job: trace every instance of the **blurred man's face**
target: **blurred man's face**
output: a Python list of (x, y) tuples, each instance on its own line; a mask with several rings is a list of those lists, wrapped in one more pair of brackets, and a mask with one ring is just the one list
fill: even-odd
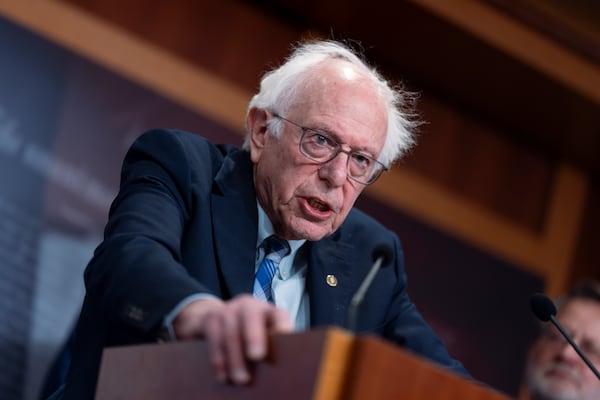
[[(296, 125), (283, 121), (279, 137), (272, 136), (266, 124), (273, 114), (262, 110), (254, 110), (249, 115), (248, 122), (251, 138), (251, 157), (255, 165), (254, 178), (259, 201), (272, 223), (277, 234), (286, 239), (299, 239), (318, 240), (334, 232), (343, 222), (365, 186), (346, 177), (348, 154), (340, 153), (332, 160), (322, 165), (310, 160), (300, 152), (299, 145), (303, 130)], [(342, 145), (343, 150), (359, 151), (377, 159), (385, 141), (387, 129), (387, 116), (385, 106), (371, 83), (346, 62), (336, 60), (320, 66), (308, 83), (300, 90), (294, 103), (282, 116), (304, 127), (319, 130)]]
[[(545, 328), (543, 334), (533, 345), (528, 355), (527, 382), (532, 399), (538, 400), (600, 400), (600, 381), (579, 356), (554, 327), (549, 324)], [(557, 318), (578, 345), (596, 367), (600, 369), (600, 303), (591, 300), (581, 299), (576, 299), (570, 301), (559, 310)]]

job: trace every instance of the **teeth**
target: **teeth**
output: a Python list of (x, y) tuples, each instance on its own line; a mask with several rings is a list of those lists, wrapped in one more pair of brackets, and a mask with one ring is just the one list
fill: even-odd
[(319, 210), (320, 211), (326, 211), (328, 210), (328, 206), (325, 204), (315, 199), (310, 199), (309, 201), (309, 205), (314, 208)]

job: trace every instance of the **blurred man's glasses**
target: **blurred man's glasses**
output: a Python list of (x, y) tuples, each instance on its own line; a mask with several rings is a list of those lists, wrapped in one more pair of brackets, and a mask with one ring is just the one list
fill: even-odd
[[(569, 334), (578, 345), (584, 354), (585, 353), (595, 366), (600, 364), (600, 343), (599, 343), (587, 338), (579, 338), (567, 329)], [(547, 326), (542, 332), (541, 339), (548, 345), (558, 349), (568, 345), (566, 339), (552, 326)]]
[(347, 164), (347, 172), (349, 178), (363, 185), (369, 185), (376, 181), (384, 171), (388, 169), (386, 166), (371, 156), (358, 151), (347, 151), (342, 149), (342, 145), (322, 131), (302, 126), (273, 112), (273, 117), (289, 123), (301, 129), (302, 133), (299, 145), (300, 152), (309, 159), (320, 164), (324, 164), (336, 158), (340, 153), (344, 153), (348, 155)]

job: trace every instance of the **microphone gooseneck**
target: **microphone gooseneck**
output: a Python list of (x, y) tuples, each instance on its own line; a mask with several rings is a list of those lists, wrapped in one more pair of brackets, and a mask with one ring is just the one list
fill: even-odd
[(530, 303), (532, 311), (537, 318), (545, 322), (550, 321), (559, 331), (562, 335), (573, 348), (600, 381), (600, 374), (593, 364), (591, 362), (562, 326), (555, 318), (557, 311), (556, 307), (553, 301), (545, 295), (541, 293), (536, 293), (530, 297)]
[(372, 252), (374, 262), (371, 268), (352, 298), (348, 310), (346, 328), (351, 331), (355, 331), (357, 314), (359, 308), (371, 284), (380, 268), (388, 265), (393, 258), (393, 251), (388, 245), (379, 245)]

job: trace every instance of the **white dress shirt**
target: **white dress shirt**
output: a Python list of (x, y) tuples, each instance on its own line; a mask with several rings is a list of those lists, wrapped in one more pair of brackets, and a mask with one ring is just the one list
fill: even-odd
[[(305, 282), (307, 266), (307, 259), (302, 246), (307, 240), (288, 240), (291, 251), (287, 256), (283, 257), (279, 265), (278, 271), (275, 275), (272, 282), (272, 294), (275, 305), (288, 313), (296, 331), (307, 330), (309, 323), (309, 300), (305, 288)], [(261, 246), (263, 241), (274, 233), (274, 229), (269, 219), (257, 200), (258, 216), (258, 231), (256, 247), (255, 273), (264, 256), (264, 250)], [(199, 293), (187, 297), (178, 303), (164, 319), (162, 336), (169, 340), (177, 339), (173, 330), (172, 323), (181, 310), (187, 305), (196, 300), (215, 296), (207, 293)]]
[[(307, 240), (288, 240), (291, 251), (287, 256), (283, 257), (279, 265), (278, 271), (275, 275), (272, 282), (272, 290), (273, 300), (276, 306), (287, 311), (294, 325), (296, 331), (307, 330), (309, 323), (309, 316), (308, 297), (305, 290), (305, 282), (307, 267), (307, 258), (302, 246)], [(257, 201), (258, 213), (258, 234), (256, 248), (255, 272), (265, 255), (264, 250), (261, 245), (265, 239), (274, 234), (274, 229), (265, 212)]]

